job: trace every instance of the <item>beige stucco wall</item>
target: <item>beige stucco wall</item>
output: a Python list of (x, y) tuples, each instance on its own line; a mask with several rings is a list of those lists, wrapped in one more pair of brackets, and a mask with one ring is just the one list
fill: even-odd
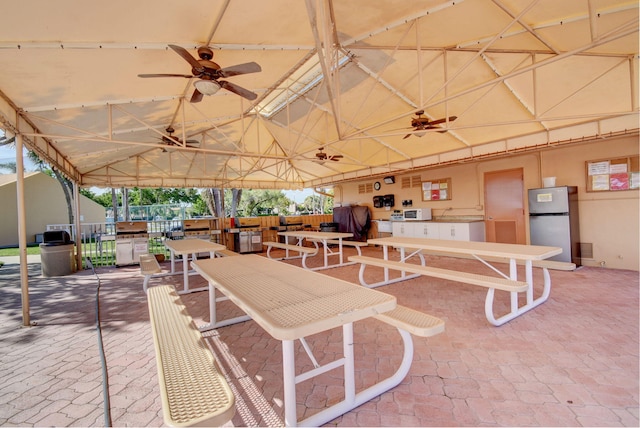
[[(25, 194), (26, 228), (27, 242), (35, 242), (35, 235), (44, 232), (47, 224), (65, 224), (69, 222), (64, 194), (58, 182), (53, 178), (45, 174), (39, 173), (29, 173), (25, 178)], [(18, 245), (18, 223), (16, 182), (13, 181), (0, 186), (0, 202), (0, 246)], [(80, 194), (81, 223), (105, 223), (105, 208)]]
[[(639, 153), (638, 140), (636, 136), (617, 138), (523, 154), (499, 159), (460, 164), (395, 175), (396, 184), (385, 184), (382, 178), (346, 183), (336, 189), (336, 201), (370, 206), (373, 219), (389, 219), (390, 212), (383, 208), (373, 209), (372, 200), (373, 195), (395, 194), (395, 209), (402, 209), (402, 199), (413, 199), (413, 207), (431, 207), (434, 216), (442, 215), (448, 207), (454, 208), (446, 215), (484, 215), (483, 177), (486, 172), (522, 168), (524, 172), (525, 204), (526, 208), (526, 189), (542, 187), (542, 177), (556, 176), (556, 185), (576, 185), (579, 192), (580, 242), (593, 244), (593, 259), (583, 259), (583, 265), (599, 266), (604, 262), (604, 267), (640, 270), (639, 239), (640, 241), (639, 190), (609, 192), (586, 192), (586, 181), (585, 162), (589, 161), (635, 155)], [(434, 179), (451, 178), (452, 200), (422, 202), (420, 188), (401, 189), (402, 176), (418, 176), (425, 182)], [(358, 184), (380, 181), (383, 187), (378, 192), (358, 194)], [(527, 222), (527, 242), (529, 242), (529, 230)]]

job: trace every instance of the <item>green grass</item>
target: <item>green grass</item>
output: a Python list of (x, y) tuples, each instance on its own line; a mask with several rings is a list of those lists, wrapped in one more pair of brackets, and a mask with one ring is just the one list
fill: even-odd
[[(0, 257), (11, 256), (18, 256), (20, 255), (19, 248), (3, 248), (1, 249), (0, 250)], [(38, 246), (29, 246), (31, 247), (27, 247), (27, 254), (30, 255), (36, 255), (40, 254), (40, 247)]]
[[(101, 252), (94, 241), (86, 242), (82, 245), (83, 257), (87, 256), (90, 257), (94, 266), (115, 266), (115, 243), (112, 241), (105, 242)], [(169, 257), (168, 251), (161, 241), (152, 238), (149, 243), (149, 252), (153, 254), (163, 254), (167, 257)], [(0, 257), (15, 256), (20, 256), (19, 248), (0, 248)], [(27, 255), (40, 255), (40, 245), (32, 245), (27, 247)], [(0, 260), (0, 266), (4, 263)]]

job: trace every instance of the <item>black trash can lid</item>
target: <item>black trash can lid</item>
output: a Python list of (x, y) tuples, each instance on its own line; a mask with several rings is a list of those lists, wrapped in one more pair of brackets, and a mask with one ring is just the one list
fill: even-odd
[(49, 243), (58, 242), (64, 244), (70, 244), (70, 236), (68, 232), (64, 230), (54, 230), (52, 231), (45, 231), (43, 234), (43, 243)]

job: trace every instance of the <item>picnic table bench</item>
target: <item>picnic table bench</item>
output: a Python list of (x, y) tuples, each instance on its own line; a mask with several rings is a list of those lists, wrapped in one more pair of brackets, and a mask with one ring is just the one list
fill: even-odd
[(142, 275), (144, 275), (143, 290), (146, 294), (149, 281), (152, 276), (161, 273), (161, 268), (154, 254), (142, 254), (139, 256), (140, 270)]
[(239, 256), (240, 254), (236, 252), (226, 249), (222, 249), (224, 250), (215, 250), (214, 252), (216, 257), (222, 257)]
[(391, 268), (396, 270), (414, 273), (420, 275), (455, 281), (512, 292), (523, 292), (527, 290), (528, 284), (523, 281), (517, 281), (503, 278), (450, 270), (434, 267), (389, 260), (364, 256), (351, 256), (349, 260), (361, 263), (360, 274), (361, 283), (364, 281), (364, 266), (367, 265)]
[[(292, 244), (283, 243), (271, 241), (267, 241), (262, 244), (267, 247), (267, 258), (275, 260), (286, 260), (293, 259), (302, 258), (301, 262), (303, 267), (306, 269), (309, 269), (306, 265), (306, 258), (310, 255), (312, 256), (318, 253), (318, 247), (308, 247)], [(271, 248), (285, 249), (285, 257), (276, 258), (271, 256)], [(291, 251), (300, 253), (298, 256), (290, 256), (289, 253)]]
[(167, 285), (160, 285), (148, 289), (148, 305), (155, 349), (164, 421), (171, 426), (219, 426), (229, 421), (235, 415), (235, 398), (224, 376), (219, 369), (215, 359), (173, 286)]
[[(358, 255), (362, 255), (361, 248), (368, 246), (368, 242), (356, 241), (346, 240), (342, 240), (341, 242), (343, 246), (351, 246), (356, 248)], [(340, 240), (326, 240), (327, 244), (336, 245), (340, 245)], [(322, 240), (315, 238), (311, 238), (306, 241), (317, 243), (322, 243)]]

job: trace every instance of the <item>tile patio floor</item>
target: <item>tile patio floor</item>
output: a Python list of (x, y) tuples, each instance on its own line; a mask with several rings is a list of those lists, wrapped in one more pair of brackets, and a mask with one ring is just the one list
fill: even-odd
[[(484, 317), (484, 288), (421, 277), (378, 289), (397, 296), (399, 303), (445, 319), (446, 332), (431, 338), (414, 338), (415, 359), (408, 377), (397, 387), (326, 425), (336, 426), (639, 426), (639, 272), (585, 267), (573, 272), (553, 272), (550, 301), (501, 327), (492, 327)], [(163, 426), (154, 352), (141, 276), (136, 266), (98, 269), (101, 325), (107, 363), (110, 410), (104, 413), (104, 387), (96, 326), (97, 279), (89, 270), (65, 277), (41, 278), (39, 264), (29, 264), (31, 319), (37, 326), (23, 328), (18, 265), (0, 267), (0, 426), (105, 426), (105, 414), (110, 415), (113, 426)], [(237, 395), (237, 413), (228, 426), (282, 426), (281, 345), (251, 321), (205, 333)], [(354, 335), (358, 386), (366, 386), (396, 369), (401, 338), (394, 329), (373, 319), (355, 323)], [(336, 370), (298, 386), (298, 415), (302, 417), (340, 399), (341, 372)], [(336, 330), (309, 338), (320, 364), (341, 350), (341, 331)], [(208, 321), (207, 291), (182, 296), (197, 324)], [(431, 265), (484, 273), (487, 268), (474, 261), (427, 257)], [(327, 275), (358, 283), (358, 268), (353, 266), (322, 271)], [(230, 302), (218, 308), (220, 315), (238, 310)], [(152, 280), (150, 286), (160, 281), (180, 284), (181, 276)], [(380, 256), (378, 248), (366, 248), (364, 254)], [(192, 276), (193, 284), (205, 285), (201, 278)], [(301, 352), (300, 364), (308, 364), (308, 358)]]

